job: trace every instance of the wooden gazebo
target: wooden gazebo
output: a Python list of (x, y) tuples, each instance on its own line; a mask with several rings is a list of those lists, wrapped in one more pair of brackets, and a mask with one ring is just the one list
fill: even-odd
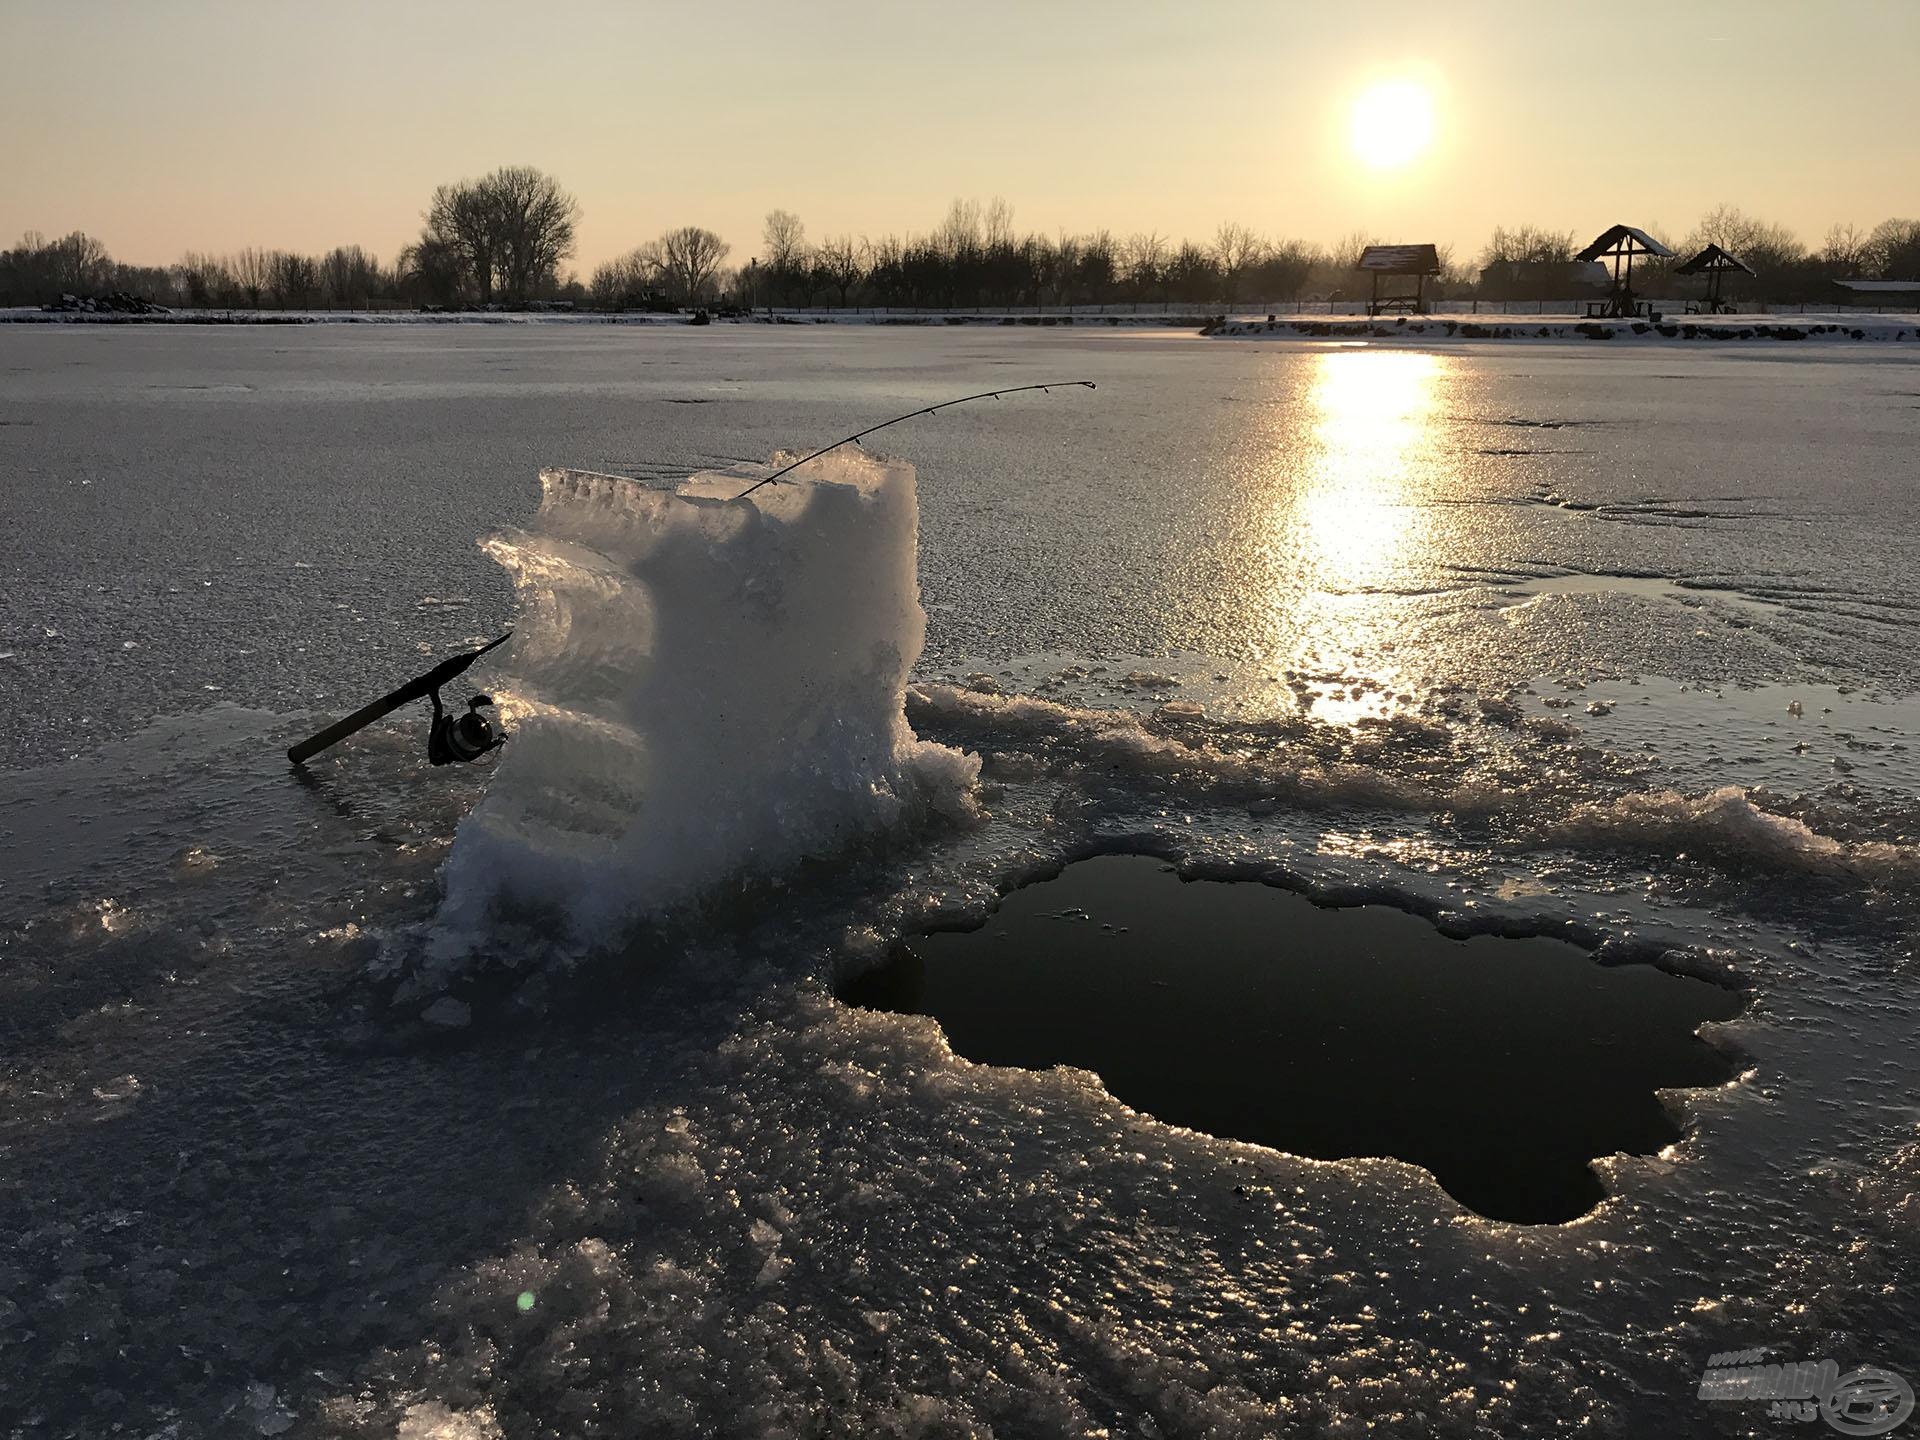
[[(1424, 282), (1427, 277), (1440, 275), (1442, 269), (1435, 244), (1411, 244), (1407, 245), (1370, 245), (1364, 248), (1355, 268), (1371, 274), (1372, 290), (1368, 311), (1369, 316), (1376, 316), (1390, 308), (1422, 314), (1426, 313)], [(1382, 276), (1411, 276), (1415, 278), (1414, 293), (1381, 295), (1380, 283)]]
[(1721, 299), (1721, 287), (1725, 275), (1736, 273), (1752, 276), (1756, 273), (1750, 266), (1718, 245), (1710, 243), (1697, 254), (1675, 268), (1673, 273), (1688, 276), (1703, 274), (1707, 277), (1707, 294), (1698, 305), (1689, 305), (1689, 311), (1711, 314), (1730, 313), (1733, 307)]
[(1644, 308), (1635, 302), (1631, 288), (1632, 264), (1636, 255), (1664, 258), (1672, 257), (1674, 252), (1642, 229), (1616, 223), (1576, 256), (1579, 262), (1612, 262), (1613, 290), (1606, 300), (1587, 303), (1587, 312), (1590, 318), (1620, 318), (1636, 316)]

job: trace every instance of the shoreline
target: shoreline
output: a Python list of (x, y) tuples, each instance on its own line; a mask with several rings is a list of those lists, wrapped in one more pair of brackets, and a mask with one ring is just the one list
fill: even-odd
[[(1625, 341), (1631, 343), (1753, 340), (1891, 343), (1920, 341), (1920, 314), (1813, 312), (1793, 317), (1765, 315), (1696, 316), (1625, 320), (1591, 320), (1570, 314), (1502, 318), (1439, 315), (1372, 318), (1359, 314), (1310, 317), (1228, 319), (1198, 312), (1155, 314), (960, 312), (929, 311), (837, 314), (793, 312), (710, 319), (708, 326), (787, 326), (1095, 328), (1187, 332), (1213, 339), (1268, 341), (1417, 339), (1423, 343), (1459, 341)], [(55, 311), (21, 307), (0, 309), (0, 325), (217, 326), (356, 325), (385, 326), (693, 326), (684, 314), (612, 313), (289, 311), (180, 310), (150, 313)]]
[[(499, 312), (171, 310), (151, 313), (52, 311), (31, 307), (0, 308), (0, 325), (195, 325), (199, 326), (318, 325), (437, 326), (441, 325), (694, 326), (689, 314), (636, 312)], [(1047, 327), (1098, 326), (1196, 332), (1219, 321), (1221, 315), (1201, 309), (1170, 313), (1063, 313), (934, 311), (850, 313), (788, 312), (710, 318), (701, 328), (712, 326), (1002, 326)]]

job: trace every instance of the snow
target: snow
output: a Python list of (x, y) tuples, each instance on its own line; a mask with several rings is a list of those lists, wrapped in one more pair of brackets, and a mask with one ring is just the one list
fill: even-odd
[(1427, 344), (1473, 341), (1632, 342), (1656, 344), (1669, 341), (1920, 341), (1920, 315), (1889, 313), (1815, 312), (1703, 316), (1681, 314), (1681, 302), (1674, 301), (1670, 310), (1657, 301), (1662, 318), (1596, 320), (1571, 314), (1442, 313), (1416, 317), (1333, 315), (1235, 319), (1207, 331), (1214, 338), (1248, 340), (1353, 339), (1358, 338), (1407, 340)]
[(521, 602), (508, 677), (496, 694), (513, 737), (481, 804), (462, 825), (447, 865), (443, 923), (450, 931), (482, 934), (496, 909), (551, 908), (578, 940), (606, 939), (617, 925), (752, 875), (774, 875), (804, 859), (835, 859), (861, 836), (935, 814), (967, 820), (978, 761), (916, 739), (903, 713), (904, 685), (922, 650), (926, 621), (918, 599), (917, 512), (912, 466), (842, 450), (736, 499), (781, 463), (696, 475), (670, 492), (605, 475), (543, 471), (541, 509), (530, 528), (497, 536), (487, 549), (514, 577)]

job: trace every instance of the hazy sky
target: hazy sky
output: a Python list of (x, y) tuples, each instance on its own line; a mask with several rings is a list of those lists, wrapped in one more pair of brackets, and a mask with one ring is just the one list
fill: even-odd
[[(776, 205), (799, 213), (813, 236), (931, 229), (954, 196), (1006, 197), (1019, 227), (1208, 237), (1222, 220), (1323, 242), (1362, 228), (1384, 239), (1448, 241), (1476, 253), (1494, 225), (1529, 221), (1588, 235), (1617, 220), (1683, 232), (1702, 211), (1725, 200), (1817, 240), (1830, 223), (1920, 214), (1920, 0), (1685, 0), (1612, 6), (1547, 0), (1351, 0), (1347, 3), (1103, 0), (706, 1), (702, 3), (459, 0), (0, 0), (1, 245), (25, 230), (93, 232), (122, 260), (164, 264), (186, 250), (363, 244), (386, 259), (414, 236), (433, 185), (513, 162), (549, 169), (580, 199), (579, 270), (685, 222), (719, 230), (741, 263), (759, 249), (761, 216)], [(1436, 141), (1425, 157), (1399, 171), (1368, 171), (1349, 146), (1351, 103), (1371, 82), (1411, 77), (1433, 92)]]

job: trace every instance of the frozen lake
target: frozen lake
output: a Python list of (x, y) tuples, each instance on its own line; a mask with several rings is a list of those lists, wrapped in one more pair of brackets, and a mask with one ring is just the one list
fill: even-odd
[[(1090, 377), (1103, 388), (962, 409), (885, 433), (880, 445), (921, 467), (928, 670), (1037, 653), (1273, 658), (1364, 645), (1370, 627), (1389, 627), (1407, 675), (1514, 681), (1600, 657), (1686, 679), (1821, 677), (1920, 689), (1920, 657), (1889, 635), (1911, 611), (1912, 447), (1920, 428), (1920, 362), (1879, 346), (1788, 357), (1666, 349), (1617, 357), (1529, 343), (1421, 350), (1239, 345), (1182, 335), (815, 327), (607, 330), (548, 328), (13, 329), (0, 335), (0, 440), (10, 583), (0, 602), (0, 662), (31, 678), (0, 736), (0, 760), (17, 765), (78, 753), (138, 719), (227, 702), (283, 709), (361, 693), (419, 650), (499, 629), (510, 613), (507, 580), (473, 545), (477, 535), (531, 513), (545, 465), (664, 476), (832, 439), (904, 409), (995, 385)], [(1625, 574), (1734, 590), (1771, 606), (1795, 643), (1697, 644), (1674, 605), (1583, 604), (1578, 576)], [(1497, 584), (1572, 571), (1572, 594), (1499, 619), (1497, 647), (1480, 644)], [(1557, 618), (1578, 611), (1676, 622), (1566, 627)]]
[[(0, 329), (0, 1054), (0, 1421), (27, 1434), (396, 1434), (1112, 1435), (1761, 1433), (1765, 1410), (1695, 1399), (1709, 1354), (1748, 1347), (1920, 1376), (1920, 1060), (1912, 1045), (1920, 897), (1920, 662), (1913, 591), (1920, 359), (1900, 350), (1595, 352), (1561, 344), (1243, 345), (1161, 333), (833, 328), (121, 329)], [(926, 645), (907, 710), (920, 735), (982, 755), (986, 823), (923, 828), (634, 936), (626, 954), (564, 975), (510, 976), (457, 1035), (429, 1032), (380, 974), (382, 939), (431, 916), (449, 840), (488, 774), (427, 770), (417, 723), (374, 729), (292, 779), (286, 744), (514, 617), (512, 588), (475, 539), (532, 517), (546, 465), (663, 479), (823, 443), (897, 412), (979, 389), (1059, 379), (1100, 387), (978, 403), (876, 437), (917, 467)], [(1740, 988), (1747, 1009), (1704, 1033), (1742, 1069), (1730, 1085), (1667, 1095), (1683, 1139), (1660, 1155), (1601, 1159), (1604, 1203), (1571, 1225), (1510, 1226), (1476, 1217), (1410, 1165), (1301, 1159), (1160, 1124), (1120, 1106), (1089, 1075), (968, 1065), (927, 1019), (846, 1010), (830, 989), (915, 925), (980, 917), (1011, 884), (1109, 849), (1163, 854), (1194, 875), (1280, 880), (1313, 896), (1412, 908), (1450, 931), (1546, 934)]]

